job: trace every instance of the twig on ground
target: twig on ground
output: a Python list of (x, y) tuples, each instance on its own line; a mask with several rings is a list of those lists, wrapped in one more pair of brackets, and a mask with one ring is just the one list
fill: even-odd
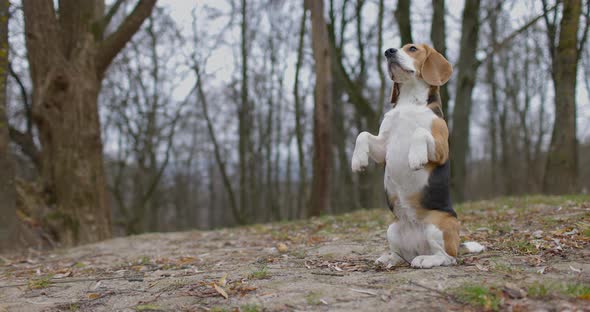
[(446, 299), (455, 303), (461, 304), (465, 304), (455, 296), (446, 292), (433, 288), (429, 287), (413, 281), (409, 281), (409, 284), (434, 292), (442, 296)]
[(375, 292), (373, 292), (368, 290), (356, 289), (350, 288), (351, 291), (359, 293), (364, 294), (375, 296), (379, 295)]
[(339, 273), (323, 272), (311, 272), (311, 274), (317, 275), (321, 275), (336, 276), (341, 277), (345, 276), (345, 274)]
[[(95, 281), (106, 280), (110, 280), (125, 279), (131, 282), (144, 281), (143, 276), (140, 275), (136, 276), (130, 276), (108, 277), (102, 277), (80, 278), (56, 279), (52, 279), (48, 280), (49, 285), (50, 284), (74, 283), (81, 282)], [(29, 285), (29, 281), (26, 282), (16, 283), (1, 285), (0, 284), (0, 288), (4, 288), (15, 287), (25, 286)]]

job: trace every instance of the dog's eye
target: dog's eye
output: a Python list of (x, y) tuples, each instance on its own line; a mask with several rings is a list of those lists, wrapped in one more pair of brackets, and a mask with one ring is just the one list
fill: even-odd
[(409, 49), (410, 52), (414, 52), (418, 50), (417, 49), (415, 46), (411, 46)]

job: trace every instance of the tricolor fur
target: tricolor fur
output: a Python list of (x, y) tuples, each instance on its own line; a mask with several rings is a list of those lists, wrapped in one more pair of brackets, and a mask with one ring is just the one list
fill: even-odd
[[(390, 77), (394, 83), (391, 99), (393, 108), (385, 114), (377, 136), (364, 131), (358, 136), (352, 160), (352, 171), (362, 171), (368, 165), (369, 157), (378, 163), (386, 162), (384, 183), (389, 207), (399, 220), (390, 225), (386, 235), (392, 252), (379, 258), (377, 262), (393, 265), (403, 261), (409, 262), (413, 267), (422, 268), (455, 264), (459, 249), (459, 224), (456, 213), (452, 208), (449, 185), (450, 172), (449, 161), (448, 129), (442, 113), (438, 91), (451, 77), (452, 67), (442, 55), (429, 46), (409, 44), (400, 49), (389, 49), (385, 52)], [(471, 242), (468, 248), (472, 251), (484, 246)]]

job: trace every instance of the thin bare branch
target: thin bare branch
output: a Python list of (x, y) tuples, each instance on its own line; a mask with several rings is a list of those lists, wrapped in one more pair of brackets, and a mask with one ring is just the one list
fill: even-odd
[[(487, 50), (486, 54), (484, 58), (478, 61), (478, 65), (480, 65), (485, 62), (486, 62), (489, 57), (502, 49), (515, 38), (537, 23), (540, 19), (545, 17), (547, 13), (542, 13), (544, 14), (539, 15), (528, 22), (522, 26), (500, 41), (485, 49)], [(548, 10), (552, 11), (556, 9), (556, 6), (554, 6)]]
[(584, 16), (585, 18), (585, 24), (581, 39), (580, 40), (580, 44), (578, 48), (578, 60), (580, 59), (587, 40), (588, 34), (590, 27), (590, 0), (586, 0), (586, 12)]
[(143, 0), (138, 2), (134, 9), (118, 28), (117, 30), (104, 39), (100, 46), (96, 58), (96, 68), (100, 76), (106, 70), (114, 58), (138, 30), (144, 21), (151, 13), (154, 6), (155, 6), (156, 0)]

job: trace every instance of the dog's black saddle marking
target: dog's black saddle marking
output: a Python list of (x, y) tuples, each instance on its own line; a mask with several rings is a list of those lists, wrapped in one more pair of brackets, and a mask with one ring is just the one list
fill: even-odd
[(432, 171), (428, 180), (428, 184), (424, 187), (422, 191), (421, 204), (423, 208), (431, 210), (437, 210), (446, 212), (456, 217), (458, 217), (452, 206), (449, 183), (450, 181), (450, 163), (448, 160), (442, 165), (438, 166)]

